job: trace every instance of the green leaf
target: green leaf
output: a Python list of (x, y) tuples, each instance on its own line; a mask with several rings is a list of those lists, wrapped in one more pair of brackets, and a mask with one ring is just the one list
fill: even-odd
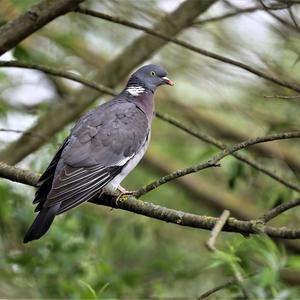
[(103, 285), (98, 294), (99, 294), (100, 297), (106, 289), (107, 289), (110, 284), (108, 281), (107, 283)]
[(92, 297), (90, 298), (93, 299), (98, 299), (97, 295), (95, 291), (90, 284), (87, 283), (81, 280), (79, 280), (80, 283), (85, 286), (90, 293)]

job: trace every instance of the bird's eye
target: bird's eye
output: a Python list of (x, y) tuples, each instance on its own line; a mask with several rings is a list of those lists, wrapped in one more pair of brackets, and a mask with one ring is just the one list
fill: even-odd
[(155, 76), (157, 74), (153, 71), (151, 71), (150, 74), (151, 76)]

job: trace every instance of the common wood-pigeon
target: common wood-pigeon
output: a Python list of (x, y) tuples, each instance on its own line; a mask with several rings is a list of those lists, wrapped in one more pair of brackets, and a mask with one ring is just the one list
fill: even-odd
[(47, 232), (56, 215), (64, 212), (103, 193), (111, 193), (118, 189), (123, 192), (120, 183), (137, 164), (143, 156), (149, 143), (151, 131), (151, 124), (154, 112), (154, 92), (161, 84), (173, 85), (172, 81), (166, 77), (166, 71), (160, 66), (150, 64), (140, 68), (131, 76), (124, 90), (117, 96), (110, 101), (103, 104), (85, 114), (76, 124), (56, 154), (46, 170), (40, 178), (33, 203), (37, 204), (35, 211), (39, 212), (35, 220), (24, 237), (24, 243), (40, 238)]

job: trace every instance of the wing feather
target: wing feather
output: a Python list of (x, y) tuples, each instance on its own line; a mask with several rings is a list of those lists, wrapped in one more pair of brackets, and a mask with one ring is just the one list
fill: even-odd
[[(105, 168), (101, 166), (94, 166), (89, 168), (85, 168), (83, 173), (81, 168), (73, 168), (67, 165), (66, 164), (60, 172), (60, 176), (55, 179), (53, 183), (53, 186), (47, 197), (45, 204), (48, 208), (61, 202), (61, 206), (58, 213), (68, 210), (88, 200), (93, 197), (98, 193), (100, 193), (101, 189), (114, 178), (117, 173), (122, 169), (122, 166), (112, 167)], [(72, 174), (72, 179), (71, 181), (68, 174)], [(78, 178), (74, 175), (78, 173)]]
[(111, 181), (115, 176), (115, 175), (119, 173), (121, 168), (119, 167), (113, 167), (115, 168), (111, 168), (110, 172), (108, 172), (106, 176), (101, 179), (100, 181), (94, 180), (95, 181), (89, 183), (86, 187), (80, 190), (74, 195), (63, 200), (60, 208), (58, 212), (58, 214), (62, 213), (82, 203), (91, 199), (97, 195), (98, 194), (100, 194), (101, 189)]
[(66, 211), (96, 196), (109, 182), (113, 180), (141, 149), (147, 139), (149, 128), (149, 124), (146, 115), (131, 102), (118, 100), (117, 103), (112, 101), (97, 108), (86, 115), (77, 123), (44, 174), (41, 178), (41, 184), (36, 194), (35, 203), (39, 202), (36, 211), (40, 210), (44, 207), (51, 207), (60, 203), (58, 214)]

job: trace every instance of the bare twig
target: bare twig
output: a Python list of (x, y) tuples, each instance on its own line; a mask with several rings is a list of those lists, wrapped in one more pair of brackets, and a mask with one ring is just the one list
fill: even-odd
[(230, 211), (228, 210), (224, 210), (218, 220), (218, 221), (213, 228), (211, 232), (210, 237), (206, 243), (207, 248), (211, 251), (215, 251), (216, 249), (215, 245), (216, 239), (218, 235), (222, 230), (222, 229), (224, 226), (230, 215)]
[(262, 9), (262, 8), (258, 6), (254, 6), (252, 7), (245, 8), (241, 9), (238, 9), (232, 12), (226, 13), (222, 15), (205, 19), (201, 20), (197, 20), (192, 24), (195, 25), (202, 25), (207, 23), (219, 21), (229, 18), (237, 16), (242, 14), (251, 13), (255, 12)]
[[(239, 284), (239, 281), (235, 278), (231, 278), (233, 279), (230, 279), (224, 283), (209, 290), (199, 296), (198, 299), (199, 300), (205, 299), (211, 295), (223, 289), (233, 285)], [(254, 273), (249, 275), (244, 278), (245, 279), (253, 276), (257, 274)]]
[(299, 32), (300, 30), (300, 28), (295, 17), (293, 13), (292, 8), (293, 7), (289, 6), (288, 9), (289, 14), (295, 26), (298, 30)]
[(56, 1), (48, 0), (44, 0), (33, 6), (25, 13), (14, 20), (8, 22), (0, 28), (0, 56), (7, 51), (14, 47), (24, 39), (54, 19), (68, 12), (73, 10), (79, 4), (85, 0), (64, 0)]
[[(198, 20), (193, 23), (195, 25), (201, 25), (213, 22), (219, 21), (244, 14), (251, 13), (265, 9), (259, 6), (252, 6), (254, 7), (250, 7), (239, 9), (235, 9), (234, 11), (226, 13), (222, 15), (205, 19), (201, 20)], [(277, 10), (287, 9), (286, 5), (274, 5), (268, 9)]]
[[(292, 24), (284, 19), (283, 19), (271, 11), (270, 10), (268, 6), (266, 6), (263, 0), (258, 0), (259, 2), (268, 14), (272, 16), (275, 19), (288, 28), (293, 30), (295, 32), (299, 34), (300, 32), (297, 27), (296, 27)], [(288, 9), (289, 5), (287, 2), (287, 7)]]
[(157, 188), (162, 185), (170, 181), (182, 176), (200, 171), (201, 170), (215, 166), (225, 157), (235, 152), (250, 146), (261, 143), (277, 140), (296, 138), (300, 138), (300, 132), (296, 131), (295, 132), (291, 132), (279, 134), (274, 134), (266, 136), (253, 138), (237, 144), (224, 150), (220, 152), (216, 155), (212, 157), (209, 161), (195, 165), (191, 167), (180, 170), (177, 170), (165, 176), (138, 190), (135, 194), (137, 198), (146, 193)]
[[(207, 249), (213, 252), (217, 252), (218, 250), (215, 245), (216, 239), (219, 234), (227, 221), (230, 215), (230, 211), (226, 210), (225, 209), (214, 226), (211, 232), (211, 235), (209, 239), (206, 243)], [(243, 298), (245, 299), (249, 299), (248, 291), (244, 288), (243, 283), (244, 279), (242, 275), (236, 266), (232, 265), (230, 266), (233, 272), (236, 281), (239, 285), (239, 289), (240, 288), (243, 294)]]
[(296, 199), (283, 203), (275, 207), (266, 213), (261, 217), (257, 220), (261, 220), (264, 223), (266, 223), (278, 216), (284, 212), (292, 208), (300, 205), (300, 198), (296, 198)]
[(300, 99), (300, 94), (299, 96), (297, 95), (288, 96), (282, 95), (264, 95), (264, 98), (269, 99), (276, 99), (291, 100), (296, 100)]
[(113, 17), (109, 15), (84, 8), (80, 7), (75, 10), (78, 12), (84, 14), (102, 19), (119, 24), (132, 28), (143, 31), (166, 41), (171, 42), (194, 52), (211, 58), (222, 62), (228, 64), (232, 65), (245, 70), (262, 78), (284, 87), (288, 88), (295, 91), (300, 92), (300, 86), (290, 82), (284, 81), (273, 76), (265, 73), (250, 66), (244, 63), (222, 56), (198, 47), (178, 39), (169, 36), (159, 32), (158, 31), (126, 20), (119, 17)]
[[(116, 203), (117, 195), (115, 196), (92, 199), (90, 202), (96, 204), (103, 205), (132, 212), (159, 220), (183, 226), (211, 230), (219, 220), (219, 218), (198, 215), (167, 208), (161, 206), (135, 199), (134, 197), (130, 196), (119, 199), (118, 204)], [(292, 239), (300, 239), (300, 228), (292, 229), (281, 227), (277, 228), (270, 226), (264, 226), (262, 230), (258, 220), (243, 221), (233, 218), (229, 218), (221, 231), (230, 232), (237, 232), (243, 234), (258, 234), (263, 233), (273, 238)], [(31, 171), (22, 169), (8, 165), (4, 163), (0, 163), (0, 176), (9, 180), (32, 186), (36, 186), (40, 175)]]
[[(187, 133), (203, 141), (213, 145), (220, 149), (226, 149), (229, 147), (222, 142), (205, 133), (197, 131), (194, 129), (188, 127), (182, 123), (170, 116), (156, 111), (156, 116), (161, 119), (173, 125)], [(268, 169), (256, 162), (239, 153), (232, 153), (231, 155), (238, 159), (238, 160), (242, 161), (250, 166), (266, 175), (278, 182), (295, 191), (300, 192), (300, 187), (275, 174), (275, 172)]]
[(13, 67), (29, 69), (34, 69), (40, 71), (41, 71), (50, 75), (62, 77), (74, 81), (78, 82), (94, 89), (101, 92), (111, 95), (116, 95), (116, 92), (111, 89), (100, 84), (95, 83), (95, 82), (84, 79), (83, 77), (67, 71), (61, 70), (38, 64), (24, 62), (18, 61), (0, 61), (0, 67)]
[(11, 132), (21, 134), (25, 134), (40, 138), (41, 139), (47, 141), (49, 141), (49, 138), (42, 136), (39, 135), (34, 133), (28, 133), (23, 130), (8, 129), (4, 128), (0, 128), (0, 132)]

